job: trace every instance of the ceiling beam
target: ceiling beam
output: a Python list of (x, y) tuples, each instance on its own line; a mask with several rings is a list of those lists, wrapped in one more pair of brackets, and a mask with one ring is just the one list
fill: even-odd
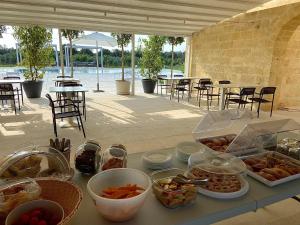
[(79, 23), (83, 22), (84, 23), (90, 23), (110, 25), (116, 25), (128, 27), (133, 26), (136, 28), (170, 29), (185, 31), (190, 32), (194, 32), (204, 27), (204, 25), (194, 25), (176, 24), (172, 24), (158, 23), (149, 21), (145, 23), (138, 22), (122, 21), (120, 20), (116, 21), (112, 21), (107, 18), (105, 19), (101, 19), (90, 17), (74, 16), (70, 16), (62, 14), (54, 14), (42, 13), (32, 12), (28, 13), (27, 11), (23, 12), (7, 10), (0, 9), (0, 15), (5, 16), (10, 16), (25, 17), (32, 18), (32, 20), (38, 20), (42, 18), (44, 19), (48, 19), (60, 21), (71, 21)]
[(24, 16), (19, 17), (13, 16), (9, 17), (0, 15), (0, 24), (15, 25), (41, 25), (46, 27), (55, 28), (69, 29), (82, 30), (86, 30), (104, 32), (114, 32), (131, 33), (151, 35), (152, 34), (174, 36), (190, 36), (191, 32), (176, 30), (177, 31), (166, 29), (140, 28), (128, 27), (116, 25), (112, 26), (113, 25), (100, 24), (84, 23), (80, 23), (72, 21), (59, 21), (47, 19), (35, 19), (28, 17), (22, 17)]

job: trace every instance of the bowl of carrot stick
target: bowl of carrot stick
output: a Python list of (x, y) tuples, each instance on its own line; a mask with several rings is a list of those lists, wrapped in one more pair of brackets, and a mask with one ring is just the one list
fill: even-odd
[(117, 168), (103, 171), (95, 175), (88, 181), (87, 188), (88, 192), (94, 203), (97, 209), (103, 217), (111, 221), (120, 222), (128, 220), (135, 216), (138, 211), (143, 205), (150, 191), (151, 187), (151, 180), (149, 176), (142, 171), (130, 168)]

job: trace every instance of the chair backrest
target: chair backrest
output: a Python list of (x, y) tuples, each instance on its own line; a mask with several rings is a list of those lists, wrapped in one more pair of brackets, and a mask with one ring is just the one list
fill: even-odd
[(231, 81), (227, 80), (221, 80), (220, 79), (219, 84), (231, 84)]
[(263, 95), (274, 95), (276, 90), (276, 87), (263, 87), (260, 92), (261, 97)]
[(183, 77), (183, 75), (181, 74), (174, 74), (173, 77)]
[(189, 79), (181, 79), (178, 81), (178, 85), (183, 86), (190, 85), (191, 80)]
[(71, 76), (62, 76), (60, 75), (55, 78), (71, 78)]
[(11, 84), (0, 84), (0, 92), (13, 92), (13, 85)]
[(7, 76), (2, 78), (5, 80), (20, 80), (21, 79), (20, 76)]
[(200, 79), (199, 82), (200, 87), (201, 86), (205, 86), (212, 85), (213, 84), (211, 80), (212, 79)]
[(167, 78), (167, 75), (158, 75), (157, 77), (158, 79)]
[(55, 114), (55, 110), (54, 103), (50, 95), (51, 94), (46, 93), (48, 94), (45, 95), (46, 97), (49, 101), (49, 105), (51, 108), (53, 116)]
[(248, 87), (250, 88), (242, 88), (240, 94), (241, 98), (243, 96), (253, 96), (255, 92), (255, 89), (257, 88), (252, 88)]
[(72, 82), (63, 82), (59, 85), (65, 87), (79, 86), (81, 86), (83, 85), (78, 83)]

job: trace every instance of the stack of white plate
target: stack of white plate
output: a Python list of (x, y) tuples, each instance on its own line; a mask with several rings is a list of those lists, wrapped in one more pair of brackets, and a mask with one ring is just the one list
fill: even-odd
[(168, 168), (172, 166), (172, 156), (170, 153), (166, 152), (146, 152), (142, 157), (143, 165), (147, 168), (155, 170)]
[(176, 156), (179, 160), (184, 162), (188, 162), (188, 160), (191, 154), (201, 151), (205, 151), (205, 150), (201, 144), (194, 142), (182, 142), (177, 145), (175, 150), (176, 154)]

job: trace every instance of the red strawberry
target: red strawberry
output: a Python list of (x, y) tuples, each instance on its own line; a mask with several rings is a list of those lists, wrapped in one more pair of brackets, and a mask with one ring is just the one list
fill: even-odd
[(31, 217), (35, 217), (40, 218), (42, 214), (42, 213), (40, 209), (36, 209), (32, 211), (30, 215)]
[(38, 224), (39, 225), (47, 225), (47, 222), (44, 220), (40, 220)]
[(30, 220), (29, 225), (38, 225), (38, 224), (39, 221), (37, 217), (32, 217)]
[(21, 215), (20, 220), (20, 224), (24, 224), (25, 225), (29, 223), (30, 217), (28, 214), (25, 213)]

